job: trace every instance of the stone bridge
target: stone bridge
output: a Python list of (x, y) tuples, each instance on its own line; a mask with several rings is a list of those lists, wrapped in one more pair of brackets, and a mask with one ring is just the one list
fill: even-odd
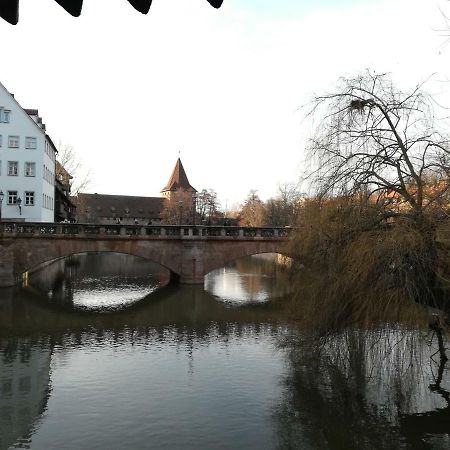
[(209, 272), (241, 257), (263, 253), (285, 253), (284, 248), (289, 236), (291, 228), (250, 228), (222, 226), (171, 226), (107, 225), (50, 223), (5, 222), (0, 224), (0, 287), (11, 286), (20, 283), (29, 271), (35, 270), (47, 262), (75, 254), (89, 252), (113, 252), (129, 254), (151, 260), (170, 270), (172, 279), (188, 284), (203, 283), (203, 277)]

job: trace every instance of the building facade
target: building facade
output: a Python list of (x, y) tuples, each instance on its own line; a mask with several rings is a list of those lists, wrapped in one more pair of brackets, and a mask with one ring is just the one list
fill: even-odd
[(56, 162), (55, 192), (55, 201), (54, 218), (55, 222), (74, 222), (76, 217), (75, 210), (76, 212), (76, 206), (71, 198), (71, 181), (73, 178), (57, 160)]
[(37, 110), (25, 109), (17, 102), (12, 94), (0, 83), (0, 212), (2, 221), (54, 222), (55, 173), (56, 149), (46, 130)]
[(161, 222), (160, 218), (164, 205), (164, 199), (157, 197), (148, 197), (117, 195), (79, 193), (73, 200), (76, 205), (76, 221), (80, 223), (91, 223), (111, 225), (115, 224), (130, 225), (136, 224), (147, 225), (156, 225)]

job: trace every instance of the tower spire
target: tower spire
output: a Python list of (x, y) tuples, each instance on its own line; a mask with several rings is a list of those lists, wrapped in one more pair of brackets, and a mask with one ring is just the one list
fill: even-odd
[(198, 191), (190, 185), (190, 184), (182, 163), (180, 157), (178, 157), (174, 168), (171, 176), (166, 186), (162, 189), (161, 193), (168, 198), (170, 197), (170, 193), (178, 190), (182, 190), (194, 193)]

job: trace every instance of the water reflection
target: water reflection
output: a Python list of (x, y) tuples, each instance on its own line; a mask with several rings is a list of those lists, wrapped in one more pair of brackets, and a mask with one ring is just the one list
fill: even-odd
[(126, 307), (140, 300), (169, 281), (169, 272), (160, 266), (149, 261), (125, 254), (111, 253), (101, 253), (99, 254), (80, 254), (56, 261), (31, 275), (28, 280), (28, 287), (34, 287), (47, 295), (50, 301), (56, 304), (87, 310), (112, 310)]
[(263, 254), (238, 259), (237, 261), (217, 270), (211, 272), (205, 278), (205, 289), (222, 301), (236, 305), (250, 303), (260, 303), (268, 301), (272, 299), (286, 295), (290, 292), (289, 273), (287, 266), (279, 262), (277, 254)]
[[(36, 289), (47, 296), (49, 301), (56, 305), (77, 309), (95, 311), (108, 311), (129, 307), (169, 282), (169, 272), (160, 266), (149, 261), (125, 254), (107, 253), (99, 254), (80, 254), (56, 261), (31, 274), (28, 279), (27, 288)], [(288, 294), (290, 288), (289, 273), (286, 266), (277, 262), (277, 254), (265, 254), (242, 258), (220, 269), (213, 271), (205, 277), (204, 289), (228, 304), (240, 305), (254, 303), (261, 303)]]
[[(435, 356), (435, 362), (430, 357), (436, 350), (426, 329), (405, 324), (393, 323), (345, 331), (318, 342), (309, 342), (288, 318), (284, 307), (290, 299), (257, 302), (259, 293), (266, 291), (268, 299), (277, 292), (270, 266), (254, 258), (240, 261), (224, 272), (235, 274), (225, 282), (219, 273), (209, 276), (205, 286), (165, 286), (123, 309), (104, 314), (72, 307), (80, 285), (86, 294), (97, 285), (81, 282), (87, 278), (100, 280), (113, 275), (107, 287), (116, 289), (118, 297), (129, 289), (122, 279), (133, 272), (148, 277), (148, 266), (139, 262), (134, 269), (127, 263), (112, 268), (86, 258), (83, 263), (49, 268), (31, 287), (0, 290), (0, 448), (131, 449), (143, 448), (208, 450), (238, 448), (277, 449), (301, 449), (450, 448), (450, 384), (448, 367)], [(57, 288), (51, 274), (59, 275), (63, 267), (76, 280)], [(253, 263), (255, 277), (249, 277)], [(52, 292), (52, 302), (46, 296)]]
[(0, 397), (1, 401), (0, 416), (0, 449), (6, 449), (13, 445), (26, 447), (30, 441), (30, 437), (38, 426), (41, 417), (46, 408), (50, 389), (50, 370), (51, 352), (48, 340), (41, 341), (29, 338), (23, 339), (13, 338), (6, 341), (0, 340), (0, 344), (3, 351), (0, 357)]
[[(200, 286), (181, 286), (169, 285), (153, 292), (122, 310), (107, 314), (79, 310), (76, 299), (79, 292), (95, 291), (96, 280), (109, 280), (108, 288), (121, 297), (128, 290), (122, 279), (131, 273), (140, 275), (147, 283), (148, 266), (140, 265), (124, 268), (125, 264), (109, 261), (110, 268), (102, 263), (105, 255), (82, 255), (67, 261), (60, 261), (31, 276), (25, 288), (3, 290), (0, 299), (0, 345), (5, 354), (10, 343), (29, 335), (44, 337), (41, 352), (52, 357), (43, 361), (51, 368), (52, 394), (46, 401), (47, 411), (42, 415), (43, 409), (36, 411), (35, 415), (15, 424), (18, 433), (7, 440), (18, 448), (134, 448), (207, 449), (235, 447), (244, 448), (274, 448), (277, 442), (268, 406), (278, 398), (277, 378), (283, 369), (283, 359), (276, 349), (276, 339), (286, 331), (275, 314), (279, 306), (270, 303), (242, 308), (228, 308)], [(7, 375), (1, 367), (0, 378)]]
[(0, 297), (0, 335), (19, 335), (31, 333), (55, 335), (55, 339), (69, 329), (76, 333), (87, 331), (102, 336), (105, 331), (113, 330), (118, 333), (132, 329), (135, 335), (143, 334), (147, 339), (149, 328), (163, 329), (167, 326), (174, 326), (180, 334), (188, 333), (201, 337), (207, 335), (212, 324), (217, 327), (219, 333), (227, 335), (229, 328), (238, 329), (242, 326), (250, 326), (256, 329), (267, 324), (278, 323), (280, 304), (268, 302), (262, 305), (251, 305), (240, 308), (229, 308), (203, 289), (203, 286), (187, 286), (169, 285), (155, 291), (140, 301), (123, 310), (108, 314), (89, 313), (69, 308), (61, 308), (47, 301), (47, 297), (35, 290), (27, 289), (16, 289), (2, 290)]
[[(324, 345), (314, 348), (293, 348), (289, 353), (290, 373), (285, 382), (287, 388), (281, 405), (276, 411), (282, 448), (307, 448), (302, 445), (293, 445), (299, 435), (307, 441), (309, 448), (322, 449), (367, 449), (430, 448), (447, 449), (450, 445), (450, 424), (448, 417), (449, 370), (429, 358), (437, 350), (429, 345), (429, 340), (423, 330), (413, 330), (386, 323), (384, 327), (374, 330), (349, 330), (331, 339)], [(441, 366), (440, 393), (434, 386)]]

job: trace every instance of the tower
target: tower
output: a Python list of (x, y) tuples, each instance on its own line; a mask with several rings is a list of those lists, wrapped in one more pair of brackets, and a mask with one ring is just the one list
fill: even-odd
[(162, 190), (161, 192), (164, 198), (170, 200), (172, 194), (178, 191), (188, 192), (192, 195), (198, 191), (191, 186), (188, 180), (187, 176), (180, 158), (178, 158), (171, 176), (166, 186)]

